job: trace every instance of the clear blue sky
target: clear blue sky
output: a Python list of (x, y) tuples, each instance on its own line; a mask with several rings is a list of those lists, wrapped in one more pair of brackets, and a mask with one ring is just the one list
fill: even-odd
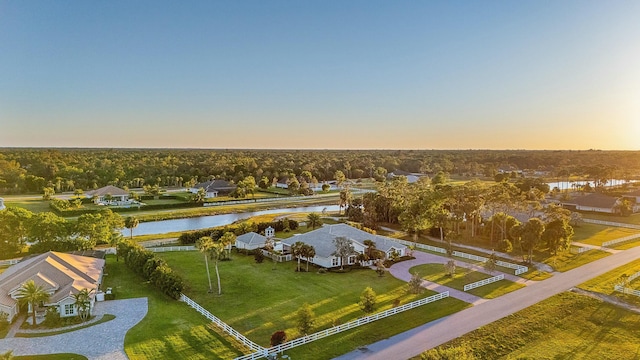
[(242, 148), (460, 149), (640, 149), (640, 1), (555, 1), (292, 1), (17, 1), (0, 1), (0, 146), (159, 147)]

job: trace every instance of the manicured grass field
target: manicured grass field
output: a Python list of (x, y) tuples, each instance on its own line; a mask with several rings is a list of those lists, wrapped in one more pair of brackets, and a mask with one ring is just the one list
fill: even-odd
[[(187, 285), (185, 293), (205, 308), (254, 341), (268, 347), (271, 333), (283, 329), (291, 340), (299, 335), (295, 327), (295, 312), (305, 303), (309, 303), (316, 315), (314, 331), (323, 329), (352, 320), (365, 315), (357, 306), (361, 292), (370, 285), (377, 294), (378, 312), (390, 308), (396, 300), (403, 304), (435, 293), (426, 291), (419, 295), (407, 294), (407, 284), (388, 275), (380, 277), (370, 269), (353, 270), (346, 273), (331, 273), (318, 274), (312, 266), (309, 272), (295, 272), (296, 262), (278, 263), (273, 270), (273, 263), (267, 259), (261, 264), (256, 264), (252, 256), (234, 254), (232, 261), (219, 262), (219, 267), (222, 284), (222, 296), (207, 293), (208, 286), (203, 255), (197, 252), (159, 253), (184, 278)], [(375, 326), (370, 329), (371, 334), (362, 329), (354, 332), (364, 333), (355, 337), (364, 345), (373, 338), (393, 336), (392, 328), (397, 319), (389, 318), (379, 322), (385, 324), (382, 331)], [(450, 298), (445, 313), (449, 314), (462, 309), (466, 304)], [(439, 302), (421, 307), (425, 313), (431, 313), (443, 305)], [(422, 324), (432, 318), (426, 314), (417, 321)], [(353, 349), (352, 345), (342, 344), (344, 351)], [(215, 271), (210, 263), (215, 292)]]
[(592, 250), (579, 254), (574, 254), (569, 251), (562, 252), (555, 256), (548, 258), (543, 262), (551, 266), (557, 271), (564, 272), (581, 266), (605, 257), (611, 255), (610, 253), (598, 250)]
[[(614, 295), (636, 304), (640, 304), (640, 298), (631, 295), (627, 295), (614, 291), (614, 287), (618, 282), (622, 274), (626, 274), (628, 276), (632, 275), (640, 271), (640, 259), (638, 259), (592, 279), (578, 286), (585, 290), (602, 293), (608, 295)], [(629, 285), (630, 288), (640, 289), (640, 278), (633, 280)]]
[(625, 223), (635, 224), (640, 225), (640, 214), (634, 214), (628, 217), (622, 216), (617, 216), (604, 214), (587, 213), (589, 214), (583, 214), (584, 219), (592, 219), (605, 221)]
[(574, 227), (574, 235), (572, 239), (573, 241), (587, 244), (600, 246), (603, 242), (622, 238), (634, 234), (638, 234), (640, 231), (632, 229), (613, 227), (609, 227), (602, 225), (583, 223), (580, 226)]
[(41, 199), (24, 199), (16, 198), (15, 200), (11, 198), (5, 198), (5, 202), (4, 202), (6, 206), (18, 207), (26, 209), (34, 213), (48, 212), (53, 210), (49, 206), (49, 202)]
[(442, 346), (458, 346), (467, 343), (477, 359), (637, 359), (640, 352), (640, 315), (586, 296), (565, 292), (467, 334)]
[[(411, 273), (418, 273), (423, 279), (453, 288), (464, 292), (464, 285), (492, 277), (496, 275), (491, 275), (469, 270), (461, 267), (457, 267), (455, 272), (454, 277), (449, 277), (445, 272), (443, 264), (424, 264), (415, 266), (410, 269)], [(476, 288), (467, 292), (483, 298), (491, 299), (519, 289), (525, 286), (508, 280), (500, 280), (500, 281)]]
[(125, 335), (125, 351), (130, 359), (228, 359), (243, 355), (240, 351), (234, 348), (227, 340), (208, 328), (209, 321), (184, 303), (169, 298), (157, 290), (147, 282), (127, 268), (122, 260), (116, 262), (114, 256), (108, 256), (106, 274), (104, 280), (104, 286), (113, 288), (117, 299), (147, 297), (149, 302), (149, 312), (141, 322), (135, 326)]

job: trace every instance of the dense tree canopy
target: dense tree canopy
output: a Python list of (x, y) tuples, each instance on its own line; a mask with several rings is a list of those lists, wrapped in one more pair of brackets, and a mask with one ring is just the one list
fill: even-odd
[(88, 190), (110, 184), (122, 187), (141, 188), (146, 185), (151, 191), (154, 186), (186, 186), (214, 178), (219, 178), (239, 182), (250, 176), (264, 186), (276, 179), (293, 175), (307, 183), (335, 180), (341, 183), (348, 179), (371, 177), (381, 181), (387, 174), (398, 170), (428, 174), (440, 181), (445, 174), (493, 177), (498, 173), (519, 170), (540, 171), (561, 178), (571, 175), (588, 176), (596, 181), (596, 186), (602, 185), (614, 178), (628, 178), (640, 172), (640, 158), (638, 152), (622, 151), (576, 151), (406, 150), (233, 150), (164, 149), (54, 149), (0, 148), (0, 193), (42, 193), (47, 186), (57, 193), (79, 189)]

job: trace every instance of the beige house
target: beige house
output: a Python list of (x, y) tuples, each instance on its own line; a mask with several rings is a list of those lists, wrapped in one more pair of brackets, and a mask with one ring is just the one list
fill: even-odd
[(19, 312), (18, 299), (18, 293), (23, 284), (30, 280), (34, 281), (36, 285), (43, 287), (49, 294), (49, 302), (42, 304), (43, 308), (56, 307), (61, 317), (77, 316), (77, 310), (74, 304), (74, 295), (85, 289), (90, 290), (91, 311), (95, 301), (95, 296), (102, 282), (103, 270), (106, 260), (95, 258), (56, 252), (47, 252), (22, 261), (8, 268), (4, 273), (0, 274), (0, 311), (8, 314), (11, 322)]
[[(88, 191), (85, 193), (88, 198), (92, 198), (95, 197), (95, 202), (98, 203), (113, 205), (120, 205), (129, 203), (129, 192), (114, 186), (110, 185), (94, 190)], [(112, 197), (108, 200), (108, 196)]]

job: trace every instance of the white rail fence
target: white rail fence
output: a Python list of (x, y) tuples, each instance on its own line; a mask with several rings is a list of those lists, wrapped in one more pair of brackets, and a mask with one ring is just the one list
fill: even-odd
[(164, 252), (185, 251), (194, 251), (196, 250), (195, 246), (171, 246), (167, 247), (151, 247), (145, 248), (148, 250), (154, 252)]
[(13, 259), (9, 260), (1, 260), (0, 262), (0, 266), (8, 266), (17, 264), (20, 260), (21, 259)]
[(290, 349), (348, 330), (409, 310), (433, 302), (449, 297), (449, 292), (448, 291), (425, 298), (400, 306), (378, 313), (365, 317), (356, 320), (308, 335), (301, 337), (285, 343), (250, 354), (236, 358), (235, 360), (249, 360), (258, 359)]
[(637, 272), (633, 274), (628, 277), (628, 282), (630, 282), (634, 280), (639, 277), (640, 277), (640, 272)]
[(492, 283), (499, 281), (504, 279), (504, 274), (501, 274), (490, 278), (479, 281), (465, 285), (464, 286), (464, 291), (466, 291), (486, 285)]
[[(497, 266), (513, 269), (515, 270), (515, 275), (519, 275), (525, 273), (529, 270), (528, 267), (499, 260), (495, 262)], [(463, 258), (481, 262), (486, 262), (489, 260), (488, 258), (456, 251), (453, 251), (452, 255)]]
[(594, 249), (589, 247), (584, 247), (572, 246), (570, 250), (571, 253), (576, 254), (580, 254), (589, 251)]
[(614, 245), (620, 244), (621, 243), (630, 241), (635, 240), (640, 238), (640, 234), (634, 234), (625, 237), (613, 240), (607, 241), (602, 243), (602, 247), (608, 247)]
[(606, 221), (590, 219), (583, 219), (584, 222), (587, 223), (617, 227), (622, 227), (627, 228), (636, 229), (640, 230), (640, 225), (623, 223)]
[[(439, 253), (446, 254), (447, 250), (443, 248), (402, 240), (395, 239), (393, 240), (397, 242), (406, 246), (414, 246), (417, 248)], [(499, 260), (495, 262), (497, 266), (499, 266), (515, 270), (515, 275), (519, 275), (525, 273), (529, 270), (528, 267)], [(482, 262), (486, 262), (488, 258), (465, 253), (457, 251), (453, 251), (452, 254), (454, 256)]]
[(290, 261), (293, 259), (292, 254), (280, 255), (271, 253), (271, 252), (265, 250), (261, 250), (264, 256), (275, 260), (278, 262), (283, 262)]
[(417, 248), (430, 251), (439, 253), (446, 254), (447, 252), (444, 248), (436, 247), (424, 244), (416, 243), (398, 239), (394, 239), (394, 241), (406, 246), (414, 246)]
[(640, 297), (640, 291), (631, 288), (627, 288), (621, 285), (615, 285), (614, 290), (615, 288), (615, 291), (621, 292), (625, 294), (629, 294)]
[(180, 300), (186, 303), (208, 319), (210, 320), (224, 331), (252, 350), (259, 352), (263, 352), (265, 349), (261, 346), (257, 344), (250, 340), (227, 324), (225, 323), (185, 295), (181, 294)]

